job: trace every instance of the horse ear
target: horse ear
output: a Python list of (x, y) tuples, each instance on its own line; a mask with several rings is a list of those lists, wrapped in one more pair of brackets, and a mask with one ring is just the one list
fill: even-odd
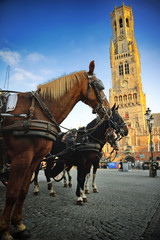
[(120, 105), (118, 105), (115, 110), (118, 110), (119, 106)]
[(94, 60), (90, 62), (89, 69), (89, 75), (93, 75), (94, 69), (95, 67)]
[(116, 105), (115, 103), (112, 108), (112, 111), (115, 109)]

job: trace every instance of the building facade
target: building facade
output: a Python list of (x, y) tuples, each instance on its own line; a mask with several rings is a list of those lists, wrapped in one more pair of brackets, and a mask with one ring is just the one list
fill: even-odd
[[(119, 152), (116, 156), (114, 161), (119, 161), (122, 159), (132, 162), (136, 164), (143, 161), (147, 161), (150, 156), (150, 142), (148, 129), (145, 118), (146, 106), (146, 97), (142, 89), (140, 57), (134, 33), (134, 23), (132, 7), (128, 7), (123, 4), (122, 6), (117, 8), (115, 6), (114, 10), (111, 14), (111, 22), (113, 35), (111, 39), (110, 46), (110, 61), (112, 77), (112, 87), (109, 91), (109, 97), (111, 107), (115, 102), (119, 107), (119, 114), (123, 117), (125, 121), (128, 126), (129, 132), (128, 136), (124, 138), (120, 141), (120, 148)], [(160, 113), (152, 114), (155, 119), (153, 127), (153, 154), (154, 158), (160, 156)], [(110, 156), (106, 153), (111, 150), (107, 144), (105, 150), (107, 157)]]

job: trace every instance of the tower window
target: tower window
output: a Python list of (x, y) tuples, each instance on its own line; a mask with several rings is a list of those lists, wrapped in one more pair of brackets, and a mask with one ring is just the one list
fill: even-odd
[(117, 31), (116, 20), (114, 23), (114, 27), (115, 33)]
[(118, 101), (118, 99), (116, 95), (114, 98), (114, 102), (117, 103)]
[(127, 63), (125, 63), (125, 74), (129, 74), (129, 64)]
[(119, 19), (119, 25), (121, 29), (123, 26), (122, 18)]
[(126, 26), (129, 27), (129, 21), (127, 17), (126, 20)]
[(137, 99), (137, 94), (135, 92), (133, 95), (133, 99)]
[(119, 100), (121, 103), (122, 99), (122, 96), (119, 96)]
[(124, 95), (123, 98), (124, 101), (127, 101), (127, 95)]
[(116, 43), (115, 48), (115, 54), (118, 54), (118, 47)]
[(132, 95), (130, 93), (128, 96), (129, 101), (130, 100), (132, 100)]
[(119, 67), (119, 75), (123, 75), (123, 64), (120, 64)]

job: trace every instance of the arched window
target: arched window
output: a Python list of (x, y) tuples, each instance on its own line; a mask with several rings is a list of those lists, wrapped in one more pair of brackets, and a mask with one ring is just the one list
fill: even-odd
[(114, 23), (114, 29), (116, 33), (117, 29), (116, 20)]
[(123, 65), (124, 64), (120, 63), (119, 68), (119, 75), (123, 75)]
[(119, 25), (121, 29), (123, 26), (122, 18), (119, 19)]
[(120, 94), (119, 99), (120, 103), (122, 100), (122, 96)]
[(118, 97), (116, 95), (114, 98), (114, 102), (117, 103), (118, 101)]
[(125, 74), (129, 74), (129, 65), (126, 61), (125, 66)]
[(127, 17), (126, 20), (126, 26), (129, 27), (129, 21)]
[(135, 92), (133, 95), (133, 99), (137, 99), (137, 94)]
[(127, 95), (124, 95), (123, 98), (124, 101), (127, 101)]
[(128, 96), (128, 100), (132, 100), (132, 95), (130, 93)]

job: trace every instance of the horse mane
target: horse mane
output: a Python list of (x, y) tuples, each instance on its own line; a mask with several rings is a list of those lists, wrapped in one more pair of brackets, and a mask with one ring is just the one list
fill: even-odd
[(86, 72), (84, 71), (78, 71), (80, 72), (76, 72), (69, 75), (64, 76), (52, 81), (42, 85), (38, 85), (37, 89), (39, 92), (40, 96), (44, 99), (46, 99), (46, 98), (51, 100), (55, 100), (55, 101), (59, 99), (69, 91), (71, 90), (76, 83), (81, 82), (81, 81), (85, 76)]
[(86, 129), (88, 130), (93, 128), (94, 127), (99, 123), (100, 119), (101, 118), (97, 117), (96, 118), (91, 121), (91, 122), (87, 124)]

